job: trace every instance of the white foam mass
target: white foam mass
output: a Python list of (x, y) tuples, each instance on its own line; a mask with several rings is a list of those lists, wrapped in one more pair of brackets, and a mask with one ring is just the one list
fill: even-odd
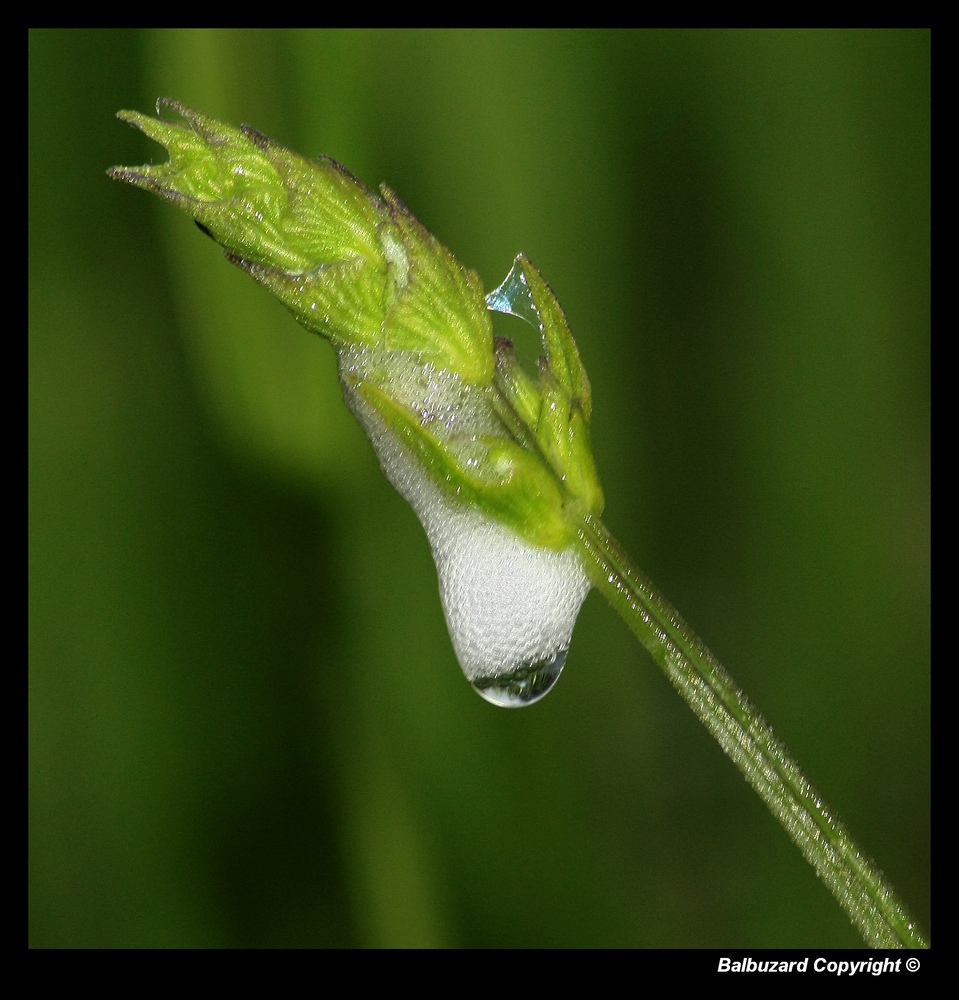
[[(557, 551), (529, 544), (514, 531), (445, 494), (406, 447), (353, 388), (350, 375), (358, 373), (369, 361), (359, 352), (341, 354), (341, 376), (346, 402), (369, 436), (386, 477), (413, 508), (427, 534), (438, 573), (440, 597), (453, 646), (464, 673), (471, 682), (500, 676), (521, 667), (552, 659), (568, 648), (578, 612), (591, 586), (575, 548)], [(494, 418), (470, 400), (454, 376), (419, 365), (390, 387), (420, 410), (424, 419), (466, 432), (490, 431)]]

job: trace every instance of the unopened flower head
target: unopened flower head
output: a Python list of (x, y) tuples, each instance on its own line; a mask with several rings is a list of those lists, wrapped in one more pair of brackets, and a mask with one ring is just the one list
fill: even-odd
[[(428, 535), (438, 570), (441, 596), (453, 643), (466, 676), (486, 698), (500, 704), (526, 704), (545, 694), (562, 668), (575, 618), (590, 586), (573, 543), (582, 517), (600, 514), (603, 502), (589, 442), (591, 400), (588, 380), (561, 307), (537, 270), (521, 254), (501, 286), (485, 297), (480, 280), (435, 239), (388, 188), (371, 191), (331, 158), (307, 160), (245, 125), (236, 129), (169, 100), (157, 104), (180, 114), (173, 122), (124, 110), (119, 116), (165, 146), (170, 159), (162, 165), (110, 169), (112, 177), (152, 191), (191, 214), (201, 229), (222, 246), (228, 259), (272, 291), (304, 326), (328, 339), (336, 350), (345, 400), (370, 438), (385, 475), (413, 507)], [(489, 311), (512, 313), (534, 325), (544, 351), (535, 379), (517, 363), (510, 341), (494, 339)]]

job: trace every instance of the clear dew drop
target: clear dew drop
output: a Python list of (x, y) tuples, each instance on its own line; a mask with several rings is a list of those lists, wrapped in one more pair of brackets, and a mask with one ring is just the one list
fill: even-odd
[(541, 323), (541, 318), (532, 297), (523, 271), (517, 260), (513, 264), (503, 283), (485, 297), (488, 310), (515, 316), (524, 320), (538, 329)]
[(551, 690), (561, 673), (566, 660), (568, 649), (562, 649), (551, 657), (538, 662), (506, 668), (503, 672), (475, 679), (471, 682), (474, 689), (482, 698), (494, 705), (506, 708), (520, 708), (535, 704)]

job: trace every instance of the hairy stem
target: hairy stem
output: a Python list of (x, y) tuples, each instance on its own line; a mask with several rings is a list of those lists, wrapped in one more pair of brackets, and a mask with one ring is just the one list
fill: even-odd
[(761, 716), (706, 647), (664, 597), (636, 567), (597, 517), (585, 516), (577, 533), (591, 579), (657, 662), (672, 683), (770, 809), (870, 945), (877, 948), (928, 947), (918, 927), (874, 863), (864, 855)]

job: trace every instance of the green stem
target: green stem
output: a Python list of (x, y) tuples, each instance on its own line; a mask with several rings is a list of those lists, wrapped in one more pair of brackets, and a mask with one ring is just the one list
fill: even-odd
[(598, 518), (586, 515), (577, 531), (591, 579), (658, 663), (662, 670), (770, 809), (870, 945), (878, 948), (929, 947), (921, 932), (873, 862), (867, 858), (821, 798), (768, 725), (705, 646), (664, 597), (632, 563)]

